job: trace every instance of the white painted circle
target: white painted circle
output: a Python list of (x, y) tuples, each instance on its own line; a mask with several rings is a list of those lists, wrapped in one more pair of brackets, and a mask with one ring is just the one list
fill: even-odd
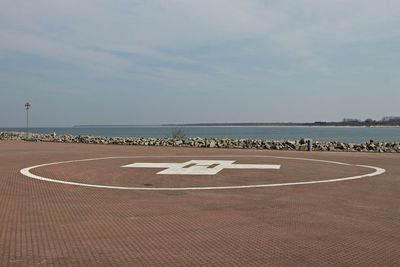
[[(110, 157), (86, 159), (74, 160), (49, 163), (28, 167), (20, 170), (20, 173), (28, 177), (39, 180), (44, 181), (63, 184), (81, 186), (85, 187), (113, 189), (132, 190), (157, 191), (197, 190), (210, 190), (233, 189), (258, 188), (271, 187), (288, 186), (303, 185), (328, 183), (353, 180), (376, 176), (380, 175), (386, 172), (385, 169), (377, 167), (364, 165), (351, 164), (339, 162), (304, 158), (269, 156), (247, 155), (229, 155), (207, 156), (193, 156), (189, 155), (185, 156), (134, 156)], [(165, 187), (157, 188), (135, 187), (125, 187), (102, 185), (73, 182), (66, 181), (43, 177), (31, 173), (31, 170), (41, 167), (69, 163), (91, 161), (115, 159), (136, 158), (223, 158), (225, 157), (229, 158), (236, 157), (271, 158), (308, 161), (318, 162), (348, 166), (362, 167), (375, 170), (374, 172), (362, 175), (332, 179), (313, 181), (268, 184), (248, 185), (241, 185), (209, 187)]]

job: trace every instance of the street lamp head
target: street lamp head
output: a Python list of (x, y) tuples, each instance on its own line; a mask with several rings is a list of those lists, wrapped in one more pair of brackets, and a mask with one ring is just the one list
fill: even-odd
[(28, 101), (25, 105), (25, 108), (28, 110), (31, 106), (31, 105)]

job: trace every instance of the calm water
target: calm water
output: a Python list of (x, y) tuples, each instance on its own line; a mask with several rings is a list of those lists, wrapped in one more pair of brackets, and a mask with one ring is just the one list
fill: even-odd
[[(205, 137), (228, 138), (260, 139), (265, 140), (294, 140), (304, 138), (309, 138), (320, 141), (336, 141), (356, 143), (366, 142), (370, 140), (379, 141), (393, 141), (400, 142), (400, 128), (362, 128), (340, 127), (181, 127), (188, 137)], [(142, 137), (165, 137), (170, 136), (171, 131), (177, 127), (152, 127), (107, 128), (31, 128), (29, 132), (40, 133), (49, 133), (81, 135), (108, 136), (116, 136), (125, 137), (129, 136)], [(0, 131), (25, 131), (25, 128), (0, 128)]]

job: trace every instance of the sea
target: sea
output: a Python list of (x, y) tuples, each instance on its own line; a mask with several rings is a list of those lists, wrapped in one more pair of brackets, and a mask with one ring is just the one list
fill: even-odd
[[(65, 127), (29, 128), (29, 132), (36, 133), (49, 133), (79, 135), (103, 136), (116, 137), (153, 137), (155, 138), (171, 136), (172, 131), (176, 129), (182, 129), (187, 137), (227, 138), (248, 139), (273, 140), (298, 140), (302, 138), (310, 138), (316, 141), (333, 141), (353, 143), (360, 143), (372, 141), (400, 142), (400, 127), (304, 127), (300, 126), (292, 127), (259, 126), (255, 127), (247, 126), (184, 126), (180, 127), (158, 126), (134, 126), (132, 127)], [(0, 132), (5, 131), (25, 131), (27, 128), (0, 128)]]

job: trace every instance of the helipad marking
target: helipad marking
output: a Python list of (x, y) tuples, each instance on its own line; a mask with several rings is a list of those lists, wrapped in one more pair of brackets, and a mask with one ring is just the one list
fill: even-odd
[[(236, 161), (226, 160), (192, 160), (187, 162), (181, 163), (135, 163), (127, 165), (120, 167), (137, 168), (161, 168), (165, 169), (156, 174), (173, 175), (214, 175), (218, 173), (224, 169), (280, 169), (280, 165), (254, 164), (232, 164)], [(211, 166), (216, 165), (215, 168)]]
[[(324, 160), (302, 158), (288, 157), (262, 156), (253, 155), (255, 156), (243, 155), (222, 155), (220, 156), (141, 156), (119, 157), (110, 157), (86, 159), (64, 161), (48, 163), (29, 167), (20, 170), (20, 173), (28, 177), (39, 180), (44, 181), (62, 184), (73, 185), (96, 188), (118, 189), (125, 190), (163, 191), (194, 190), (207, 190), (230, 189), (261, 188), (266, 187), (290, 186), (329, 183), (353, 180), (376, 176), (380, 175), (386, 172), (386, 170), (381, 168), (372, 166), (351, 164), (340, 162)], [(294, 160), (310, 161), (348, 166), (362, 167), (376, 170), (374, 172), (362, 175), (340, 178), (324, 180), (300, 182), (286, 183), (270, 184), (248, 185), (218, 186), (196, 187), (151, 187), (153, 188), (145, 187), (127, 187), (103, 185), (81, 183), (64, 181), (40, 176), (31, 173), (31, 170), (41, 167), (67, 163), (68, 163), (114, 159), (139, 158), (191, 158), (218, 158), (225, 157), (229, 158), (242, 157), (265, 158), (272, 158)]]
[[(314, 159), (290, 157), (265, 156), (235, 155), (207, 156), (191, 156), (142, 156), (120, 157), (110, 157), (86, 159), (65, 161), (49, 163), (28, 167), (20, 170), (20, 173), (28, 177), (39, 180), (44, 181), (62, 184), (81, 186), (85, 187), (113, 189), (130, 190), (157, 191), (167, 191), (190, 190), (210, 190), (233, 189), (259, 188), (270, 187), (305, 185), (327, 183), (353, 180), (376, 176), (380, 175), (386, 172), (386, 170), (382, 168), (372, 166), (364, 165), (351, 164), (339, 162)], [(60, 164), (68, 163), (92, 161), (113, 159), (136, 158), (187, 158), (189, 157), (196, 158), (203, 157), (219, 157), (217, 158), (225, 157), (229, 158), (238, 157), (270, 158), (272, 158), (309, 161), (335, 164), (339, 165), (361, 167), (367, 168), (376, 170), (374, 172), (362, 175), (340, 178), (323, 180), (299, 182), (270, 184), (248, 185), (221, 186), (217, 187), (179, 187), (161, 188), (127, 187), (112, 186), (82, 183), (59, 180), (44, 177), (33, 174), (30, 171), (36, 168)]]

